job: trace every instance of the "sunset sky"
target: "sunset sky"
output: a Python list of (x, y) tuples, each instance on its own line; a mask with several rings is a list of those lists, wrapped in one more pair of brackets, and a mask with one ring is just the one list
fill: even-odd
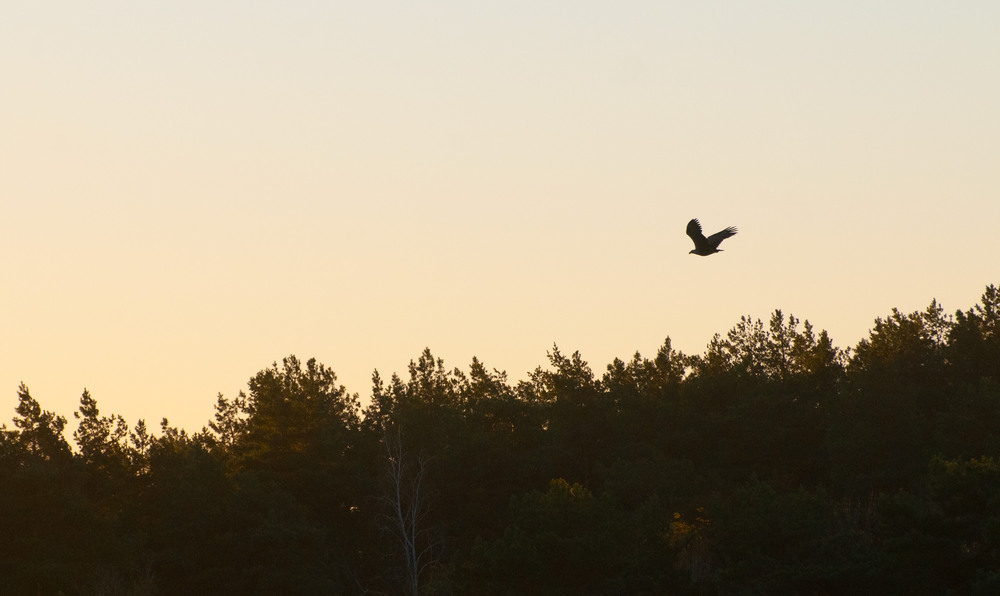
[[(986, 285), (1000, 280), (1000, 4), (994, 0), (960, 2), (557, 2), (540, 0), (492, 2), (60, 2), (14, 0), (0, 9), (0, 421), (10, 424), (22, 380), (42, 406), (71, 419), (86, 386), (104, 413), (198, 429), (210, 419), (217, 393), (234, 396), (256, 372), (288, 355), (318, 358), (366, 402), (372, 370), (402, 374), (426, 346), (449, 367), (466, 369), (473, 356), (519, 380), (546, 360), (547, 349), (579, 350), (599, 375), (614, 357), (653, 356), (667, 335), (685, 353), (701, 353), (714, 334), (727, 332), (743, 314), (766, 320), (776, 307), (829, 331), (836, 345), (853, 347), (890, 308), (921, 310), (935, 297), (949, 312), (974, 306)], [(709, 234), (732, 224), (740, 229), (717, 256), (697, 257), (683, 229), (695, 216)]]

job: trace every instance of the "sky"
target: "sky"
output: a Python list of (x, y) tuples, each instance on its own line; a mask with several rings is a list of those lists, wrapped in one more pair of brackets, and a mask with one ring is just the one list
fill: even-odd
[[(71, 419), (87, 387), (103, 413), (198, 430), (211, 418), (217, 393), (234, 397), (254, 374), (290, 354), (329, 365), (349, 391), (368, 401), (371, 373), (407, 375), (407, 365), (427, 347), (449, 367), (467, 370), (473, 356), (517, 381), (546, 362), (551, 347), (580, 352), (599, 375), (615, 357), (653, 356), (668, 336), (677, 350), (697, 354), (746, 315), (766, 320), (776, 308), (827, 330), (838, 346), (853, 347), (893, 306), (910, 313), (937, 299), (948, 312), (972, 308), (988, 284), (1000, 283), (1000, 2), (987, 1), (697, 2), (654, 1), (354, 2), (165, 2), (12, 0), (0, 7), (0, 417), (10, 427), (21, 381), (44, 407)], [(708, 234), (732, 225), (740, 230), (712, 257), (692, 256), (684, 225), (697, 216)]]

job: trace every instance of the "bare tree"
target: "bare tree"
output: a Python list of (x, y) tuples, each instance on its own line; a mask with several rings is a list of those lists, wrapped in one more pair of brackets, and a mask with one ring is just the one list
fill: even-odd
[(389, 510), (387, 516), (388, 528), (400, 547), (403, 562), (402, 577), (404, 592), (415, 596), (419, 594), (422, 574), (435, 562), (433, 541), (426, 523), (430, 508), (430, 494), (425, 482), (428, 459), (423, 452), (414, 457), (403, 448), (401, 434), (398, 428), (392, 429), (385, 427), (383, 436), (386, 453), (386, 477), (389, 487), (384, 497)]

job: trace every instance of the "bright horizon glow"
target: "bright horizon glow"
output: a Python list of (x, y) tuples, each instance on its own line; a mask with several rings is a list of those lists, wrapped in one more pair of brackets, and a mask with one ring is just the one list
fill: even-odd
[[(688, 4), (680, 3), (508, 2), (485, 5), (440, 0), (422, 3), (252, 3), (233, 11), (184, 0), (157, 7), (105, 0), (81, 5), (15, 1), (0, 17), (0, 72), (4, 85), (0, 123), (1, 279), (0, 420), (9, 426), (22, 380), (42, 406), (70, 419), (86, 386), (103, 412), (156, 427), (162, 417), (193, 432), (210, 420), (217, 392), (233, 397), (255, 373), (290, 354), (329, 365), (349, 391), (368, 400), (372, 370), (406, 377), (406, 365), (427, 347), (450, 368), (466, 369), (473, 356), (517, 379), (546, 362), (546, 350), (579, 351), (599, 376), (614, 357), (652, 356), (668, 335), (675, 348), (694, 355), (746, 315), (766, 321), (775, 308), (826, 329), (839, 347), (853, 347), (893, 306), (910, 313), (937, 299), (949, 313), (970, 308), (997, 278), (1000, 132), (1000, 3), (981, 1), (952, 6), (895, 1), (814, 6), (791, 2)], [(692, 256), (684, 226), (697, 216), (708, 234), (733, 224), (741, 231), (710, 258)]]

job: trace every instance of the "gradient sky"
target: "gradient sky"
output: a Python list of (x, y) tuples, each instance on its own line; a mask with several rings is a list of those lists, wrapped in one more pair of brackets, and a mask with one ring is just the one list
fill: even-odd
[[(837, 346), (854, 346), (891, 307), (917, 311), (936, 297), (949, 312), (974, 306), (986, 285), (1000, 280), (1000, 2), (739, 2), (448, 1), (402, 2), (59, 2), (14, 0), (0, 7), (0, 421), (10, 422), (22, 380), (44, 407), (71, 418), (85, 386), (103, 411), (156, 425), (162, 416), (192, 431), (209, 421), (217, 393), (234, 396), (256, 372), (289, 354), (321, 360), (366, 401), (372, 372), (400, 373), (427, 346), (450, 367), (466, 369), (473, 356), (517, 379), (542, 364), (554, 342), (565, 354), (578, 349), (599, 375), (614, 357), (652, 356), (667, 336), (686, 353), (701, 353), (715, 332), (726, 333), (744, 314), (766, 319), (776, 307), (829, 331)], [(697, 216), (708, 234), (733, 224), (741, 230), (717, 256), (696, 257), (683, 228)]]

